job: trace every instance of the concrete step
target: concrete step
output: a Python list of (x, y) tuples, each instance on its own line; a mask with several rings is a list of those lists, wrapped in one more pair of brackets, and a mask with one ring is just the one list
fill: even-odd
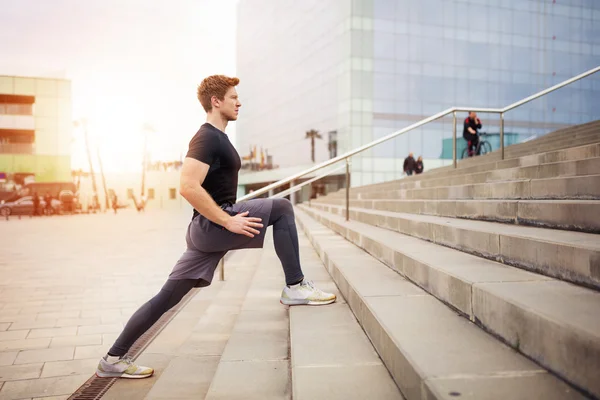
[[(550, 276), (595, 288), (600, 290), (600, 236), (595, 234), (555, 230), (542, 228), (503, 224), (495, 222), (477, 221), (426, 215), (421, 215), (355, 208), (350, 209), (350, 219), (371, 225), (385, 228), (435, 243)], [(340, 206), (327, 206), (335, 215), (344, 215), (344, 208)], [(315, 208), (323, 210), (325, 206), (313, 204)]]
[[(566, 172), (568, 168), (573, 168), (581, 170), (592, 168), (592, 172), (597, 165), (595, 160), (588, 163), (584, 161), (600, 158), (600, 144), (594, 144), (539, 154), (528, 155), (518, 158), (479, 164), (466, 168), (459, 168), (445, 167), (432, 170), (421, 175), (417, 175), (390, 182), (386, 182), (354, 188), (351, 188), (351, 192), (360, 191), (373, 191), (376, 189), (386, 189), (390, 187), (401, 183), (406, 185), (419, 183), (423, 186), (426, 181), (452, 177), (496, 171), (502, 171), (506, 169), (513, 169), (529, 167), (540, 168), (540, 175), (551, 173), (552, 168), (561, 168)], [(345, 189), (327, 195), (328, 198), (345, 197)], [(562, 164), (569, 161), (576, 162), (575, 166), (567, 167)]]
[(535, 141), (531, 141), (507, 146), (506, 149), (510, 148), (510, 153), (515, 154), (523, 152), (531, 152), (531, 149), (550, 148), (559, 149), (572, 146), (574, 142), (580, 144), (600, 141), (600, 128), (587, 128), (579, 131), (574, 131), (555, 137), (543, 137)]
[(284, 307), (278, 301), (284, 282), (281, 264), (275, 253), (271, 239), (267, 239), (260, 267), (255, 275), (220, 362), (206, 399), (313, 399), (321, 397), (335, 399), (363, 399), (372, 396), (378, 399), (403, 400), (402, 395), (371, 344), (354, 317), (306, 237), (302, 234), (299, 238), (301, 259), (304, 274), (322, 289), (336, 293), (339, 299), (335, 304), (322, 307)]
[(345, 400), (350, 399), (404, 399), (399, 389), (357, 320), (308, 239), (300, 230), (299, 242), (304, 275), (315, 281), (316, 286), (339, 296), (335, 304), (319, 307), (289, 307), (293, 397), (296, 400), (333, 399)]
[(600, 129), (600, 120), (595, 120), (597, 121), (593, 121), (574, 126), (566, 127), (547, 134), (540, 138), (535, 140), (538, 140), (544, 138), (548, 138), (557, 137), (573, 131), (586, 130), (589, 128), (593, 128)]
[[(350, 206), (354, 207), (377, 210), (415, 214), (422, 214), (467, 219), (483, 220), (524, 225), (536, 226), (592, 233), (600, 233), (600, 200), (594, 200), (350, 200)], [(345, 207), (345, 199), (322, 199), (312, 201), (311, 204), (322, 205), (322, 209), (330, 212), (328, 205), (341, 206)]]
[(425, 199), (429, 200), (444, 199), (592, 199), (600, 199), (600, 175), (589, 175), (585, 176), (564, 177), (545, 179), (530, 179), (451, 186), (426, 188), (375, 191), (364, 193), (350, 193), (351, 198), (363, 200), (390, 199)]
[(505, 148), (511, 157), (516, 155), (527, 154), (531, 154), (535, 152), (563, 149), (563, 148), (572, 147), (574, 143), (581, 145), (591, 143), (596, 143), (600, 141), (600, 133), (598, 129), (588, 130), (588, 131), (571, 134), (567, 134), (554, 138), (544, 139), (539, 142), (528, 142), (512, 145)]
[(600, 125), (596, 121), (594, 124), (586, 125), (580, 125), (576, 127), (568, 128), (562, 131), (556, 131), (546, 135), (544, 135), (528, 142), (524, 142), (519, 144), (519, 146), (534, 145), (549, 143), (559, 140), (567, 138), (580, 138), (595, 134), (596, 133), (600, 133)]
[(362, 193), (385, 190), (409, 189), (452, 186), (500, 181), (504, 181), (530, 179), (543, 179), (572, 176), (580, 176), (600, 174), (600, 157), (581, 160), (552, 163), (521, 167), (509, 168), (443, 177), (418, 181), (411, 181), (407, 182), (403, 180), (396, 181), (376, 187), (355, 188), (350, 192), (355, 193)]
[(228, 399), (292, 399), (292, 383), (290, 377), (289, 336), (289, 324), (288, 311), (279, 302), (279, 295), (285, 281), (279, 261), (274, 253), (270, 239), (268, 237), (265, 250), (257, 250), (263, 254), (258, 268), (252, 279), (247, 292), (238, 294), (242, 299), (242, 305), (228, 340), (205, 398), (207, 400)]
[(224, 350), (231, 335), (251, 280), (260, 264), (262, 253), (258, 252), (239, 251), (231, 253), (226, 262), (226, 281), (215, 279), (211, 286), (200, 289), (196, 295), (179, 313), (152, 342), (136, 361), (140, 364), (155, 368), (155, 373), (152, 378), (141, 380), (119, 379), (102, 398), (106, 400), (160, 400), (175, 399), (179, 400), (205, 398)]
[[(352, 221), (348, 224), (340, 218), (300, 206), (295, 217), (314, 246), (398, 385), (407, 399), (450, 399), (461, 397), (480, 399), (566, 399), (586, 397), (546, 370), (496, 339), (475, 324), (481, 325), (523, 352), (532, 356), (541, 351), (544, 357), (538, 357), (547, 364), (557, 364), (566, 377), (593, 390), (599, 389), (594, 372), (598, 370), (597, 342), (598, 324), (598, 302), (592, 305), (586, 296), (597, 296), (594, 292), (562, 282), (553, 282), (543, 277), (409, 237)], [(557, 303), (562, 306), (585, 306), (577, 316), (561, 307), (552, 307)], [(469, 317), (472, 323), (427, 293), (431, 293)], [(555, 344), (567, 336), (576, 340), (563, 342), (573, 351), (566, 350)], [(377, 260), (358, 247), (364, 247), (383, 262)], [(322, 221), (328, 228), (309, 217), (308, 213)], [(334, 231), (351, 240), (357, 247), (337, 235)], [(585, 296), (572, 295), (570, 288), (578, 294), (585, 292)], [(513, 286), (520, 289), (529, 287), (533, 290), (512, 290)], [(592, 366), (587, 371), (580, 361)], [(590, 344), (595, 346), (596, 352), (589, 352)], [(568, 302), (560, 302), (568, 294)]]
[[(526, 155), (554, 151), (558, 151), (573, 147), (573, 145), (581, 146), (582, 145), (598, 143), (600, 140), (595, 132), (588, 135), (580, 137), (579, 139), (572, 139), (567, 135), (563, 138), (556, 139), (551, 142), (543, 144), (538, 144), (530, 142), (519, 144), (517, 144), (505, 147), (505, 159), (517, 158)], [(499, 149), (495, 149), (493, 152), (482, 156), (474, 157), (467, 159), (463, 159), (459, 162), (464, 166), (468, 166), (482, 162), (481, 159), (496, 160), (500, 160), (501, 155)]]

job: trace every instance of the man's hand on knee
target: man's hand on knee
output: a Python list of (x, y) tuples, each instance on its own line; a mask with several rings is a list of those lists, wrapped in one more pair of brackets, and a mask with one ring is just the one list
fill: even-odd
[(260, 234), (260, 231), (254, 228), (263, 228), (262, 219), (254, 217), (248, 217), (249, 212), (247, 211), (242, 213), (241, 213), (234, 216), (229, 219), (225, 226), (226, 229), (232, 232), (237, 234), (241, 234), (252, 238), (256, 235)]

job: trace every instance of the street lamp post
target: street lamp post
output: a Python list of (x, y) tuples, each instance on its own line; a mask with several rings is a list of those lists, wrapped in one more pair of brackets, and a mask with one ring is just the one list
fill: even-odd
[(103, 166), (100, 154), (100, 150), (98, 149), (97, 148), (97, 153), (99, 164), (102, 181), (104, 191), (105, 195), (105, 207), (107, 211), (110, 209), (109, 197), (107, 188), (106, 183), (105, 175), (103, 170)]
[(141, 190), (142, 202), (144, 197), (145, 191), (145, 183), (147, 163), (147, 150), (148, 134), (151, 132), (155, 132), (155, 129), (150, 124), (146, 124), (143, 126), (144, 136), (144, 141), (143, 160), (142, 179), (141, 186)]
[(91, 177), (92, 181), (93, 197), (95, 201), (95, 206), (100, 207), (100, 205), (97, 188), (93, 166), (90, 148), (89, 143), (88, 131), (87, 126), (87, 121), (84, 119), (82, 119), (81, 122), (75, 120), (74, 124), (76, 127), (80, 125), (83, 127), (84, 138), (86, 147), (86, 151), (88, 159), (90, 172)]

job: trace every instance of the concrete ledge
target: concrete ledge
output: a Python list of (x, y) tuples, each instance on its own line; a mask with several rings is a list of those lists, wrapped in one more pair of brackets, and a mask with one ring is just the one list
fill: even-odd
[[(414, 214), (432, 215), (446, 217), (502, 222), (530, 226), (536, 226), (592, 233), (600, 233), (600, 200), (505, 200), (501, 199), (485, 200), (435, 200), (409, 199), (399, 200), (395, 199), (381, 200), (354, 200), (350, 201), (350, 207), (384, 211)], [(345, 200), (339, 199), (320, 199), (310, 204), (331, 212), (331, 206), (340, 206), (345, 207)]]
[[(548, 230), (543, 228), (526, 227), (483, 221), (476, 221), (427, 215), (419, 215), (355, 208), (351, 208), (350, 213), (351, 219), (374, 226), (384, 227), (401, 233), (505, 263), (543, 274), (600, 289), (600, 272), (597, 271), (596, 260), (600, 259), (600, 243), (596, 235), (578, 232)], [(331, 212), (341, 216), (344, 212), (344, 208), (340, 206), (312, 204), (314, 208)]]
[[(303, 210), (297, 210), (296, 218), (319, 253), (327, 268), (394, 379), (407, 399), (447, 399), (477, 393), (476, 399), (528, 399), (532, 398), (563, 399), (586, 398), (578, 392), (531, 361), (520, 355), (400, 276), (378, 261), (350, 243), (343, 241), (333, 232), (311, 218)], [(416, 246), (416, 251), (427, 252), (425, 248)], [(379, 284), (384, 289), (380, 292), (376, 291)], [(499, 385), (503, 391), (498, 392)]]
[(542, 179), (517, 179), (509, 181), (489, 182), (472, 184), (406, 189), (396, 189), (392, 188), (380, 191), (354, 192), (349, 196), (353, 199), (365, 200), (384, 199), (423, 199), (427, 200), (448, 199), (600, 199), (600, 175), (564, 177)]
[[(522, 169), (528, 167), (536, 167), (540, 165), (582, 161), (600, 157), (600, 143), (594, 143), (573, 147), (536, 154), (522, 155), (516, 158), (508, 158), (504, 160), (492, 159), (485, 157), (475, 158), (467, 161), (472, 162), (465, 167), (464, 161), (458, 164), (458, 168), (448, 167), (439, 168), (432, 170), (427, 170), (424, 174), (407, 177), (396, 181), (388, 182), (384, 182), (353, 188), (351, 188), (351, 194), (366, 191), (382, 191), (386, 189), (393, 188), (400, 184), (407, 185), (406, 188), (419, 187), (424, 187), (426, 181), (457, 177), (508, 169)], [(341, 198), (345, 196), (345, 189), (326, 195), (324, 198)], [(592, 171), (588, 174), (592, 175), (596, 172)], [(579, 173), (576, 175), (584, 175), (584, 173)]]
[[(595, 377), (600, 369), (600, 293), (501, 264), (400, 234), (354, 221), (346, 222), (340, 217), (301, 206), (298, 218), (307, 233), (322, 226), (306, 217), (305, 212), (366, 251), (423, 289), (459, 311), (524, 354), (578, 386), (597, 396), (600, 392), (600, 385)], [(320, 247), (327, 254), (327, 243), (320, 243)], [(342, 282), (339, 286), (341, 291), (350, 284)], [(537, 335), (532, 332), (533, 327), (540, 331)], [(329, 253), (327, 257), (330, 266), (332, 257)], [(319, 242), (315, 233), (311, 240)], [(559, 302), (561, 307), (554, 307)], [(336, 277), (337, 271), (331, 274)]]

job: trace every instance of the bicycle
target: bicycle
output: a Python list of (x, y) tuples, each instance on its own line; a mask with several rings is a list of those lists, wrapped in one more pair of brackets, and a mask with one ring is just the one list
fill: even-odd
[[(474, 155), (484, 155), (492, 152), (491, 144), (487, 141), (482, 138), (489, 135), (485, 132), (479, 132), (479, 140), (478, 144), (475, 149)], [(469, 147), (467, 146), (463, 151), (461, 159), (472, 157), (469, 155)]]

